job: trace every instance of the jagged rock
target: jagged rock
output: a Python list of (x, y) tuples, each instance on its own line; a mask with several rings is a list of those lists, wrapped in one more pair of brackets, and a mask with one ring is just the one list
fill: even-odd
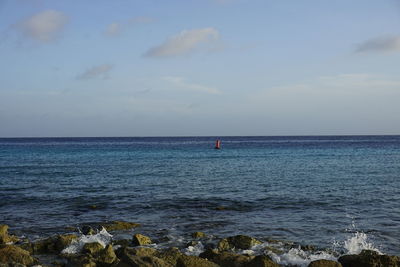
[(156, 253), (155, 256), (163, 260), (173, 266), (176, 266), (178, 258), (182, 256), (183, 255), (179, 250), (178, 248), (173, 247), (166, 250), (159, 252)]
[(91, 226), (87, 225), (85, 225), (81, 227), (81, 230), (82, 234), (87, 235), (92, 235), (96, 234), (96, 230), (94, 230)]
[(58, 235), (56, 238), (55, 247), (58, 253), (60, 252), (72, 243), (73, 241), (78, 239), (78, 237), (74, 234), (64, 234), (62, 235)]
[(137, 246), (141, 246), (145, 245), (152, 244), (152, 242), (150, 238), (146, 236), (139, 234), (135, 234), (132, 241), (133, 245)]
[(96, 263), (94, 259), (89, 255), (76, 255), (78, 256), (71, 257), (66, 265), (66, 267), (96, 267)]
[(308, 266), (309, 267), (342, 267), (342, 265), (338, 262), (330, 260), (321, 259), (321, 260), (312, 261)]
[(224, 251), (218, 254), (218, 250), (213, 249), (215, 250), (207, 250), (199, 255), (201, 258), (205, 258), (219, 265), (223, 266), (240, 267), (252, 260), (255, 256), (242, 255)]
[(117, 264), (114, 266), (119, 267), (173, 267), (173, 266), (161, 259), (156, 257), (141, 257), (132, 255), (122, 258), (121, 261)]
[(78, 238), (76, 235), (72, 234), (65, 234), (63, 235), (59, 235), (52, 237), (51, 237), (44, 239), (31, 243), (33, 254), (57, 254), (59, 253), (65, 248)]
[(220, 266), (215, 263), (199, 257), (194, 256), (190, 256), (182, 254), (177, 260), (177, 262), (176, 266), (179, 267), (217, 267)]
[(8, 234), (8, 230), (9, 226), (4, 224), (0, 224), (0, 244), (14, 243), (18, 241), (19, 239), (15, 236), (10, 235)]
[(237, 249), (249, 249), (255, 245), (259, 244), (263, 243), (262, 242), (254, 238), (248, 236), (242, 235), (236, 235), (236, 236), (225, 238), (219, 241), (218, 246), (217, 246), (220, 251), (229, 250), (236, 248)]
[(102, 224), (101, 225), (108, 231), (125, 230), (126, 230), (138, 227), (140, 226), (140, 224), (131, 222), (117, 221), (111, 221), (113, 222)]
[(206, 234), (202, 232), (195, 232), (191, 234), (192, 238), (200, 239), (201, 238), (205, 238), (206, 236)]
[(369, 250), (363, 250), (360, 254), (356, 255), (344, 255), (337, 260), (341, 263), (343, 267), (400, 267), (400, 257), (397, 256), (381, 255), (375, 251)]
[(82, 249), (82, 253), (88, 254), (92, 254), (92, 255), (96, 254), (102, 250), (104, 249), (103, 245), (97, 242), (91, 242), (93, 243), (88, 243), (84, 244), (84, 245)]
[(96, 261), (99, 265), (106, 266), (111, 264), (117, 260), (117, 257), (113, 249), (112, 245), (109, 244), (102, 250), (97, 254)]
[(249, 262), (243, 266), (247, 267), (279, 267), (279, 265), (271, 260), (271, 258), (265, 255), (260, 255), (258, 256), (257, 256)]
[(0, 246), (0, 263), (4, 263), (5, 264), (9, 263), (11, 264), (15, 263), (16, 264), (31, 265), (37, 262), (36, 259), (33, 258), (28, 251), (24, 250), (19, 247), (12, 245), (2, 245), (4, 246)]

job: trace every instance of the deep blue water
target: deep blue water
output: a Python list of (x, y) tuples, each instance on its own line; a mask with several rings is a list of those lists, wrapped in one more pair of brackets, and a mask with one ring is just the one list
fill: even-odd
[[(333, 241), (342, 241), (355, 231), (367, 233), (369, 239), (385, 253), (400, 254), (400, 136), (309, 136), (305, 137), (222, 137), (222, 150), (213, 150), (216, 137), (136, 138), (44, 138), (0, 139), (0, 223), (9, 224), (14, 232), (30, 235), (45, 235), (63, 231), (65, 227), (87, 222), (111, 220), (126, 220), (142, 223), (144, 231), (182, 235), (196, 231), (202, 231), (219, 236), (226, 236), (239, 233), (287, 240), (329, 248)], [(90, 205), (96, 205), (98, 209), (91, 209)]]

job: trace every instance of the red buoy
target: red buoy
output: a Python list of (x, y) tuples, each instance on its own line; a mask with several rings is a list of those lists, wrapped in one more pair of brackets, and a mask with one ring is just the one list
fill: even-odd
[(215, 149), (220, 149), (221, 147), (220, 148), (221, 142), (220, 140), (216, 140)]

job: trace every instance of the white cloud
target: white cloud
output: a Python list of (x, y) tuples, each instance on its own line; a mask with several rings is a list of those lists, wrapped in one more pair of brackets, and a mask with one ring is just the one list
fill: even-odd
[(163, 77), (164, 80), (169, 82), (175, 86), (176, 87), (181, 88), (187, 90), (194, 91), (211, 94), (221, 94), (221, 91), (213, 87), (206, 86), (193, 83), (190, 83), (186, 82), (184, 78), (180, 77), (171, 76), (170, 76)]
[(149, 23), (153, 21), (153, 19), (148, 17), (135, 17), (128, 20), (121, 22), (114, 22), (108, 25), (107, 26), (104, 34), (110, 37), (114, 37), (120, 35), (123, 31), (132, 26), (134, 26), (138, 24), (144, 24)]
[(43, 11), (23, 20), (16, 25), (16, 28), (21, 31), (24, 36), (31, 38), (37, 41), (45, 43), (53, 41), (57, 38), (64, 28), (68, 21), (68, 17), (61, 12), (53, 10), (47, 10)]
[(215, 44), (218, 39), (219, 41), (219, 32), (215, 29), (210, 27), (210, 28), (195, 29), (189, 30), (185, 30), (181, 32), (177, 35), (171, 37), (162, 44), (158, 46), (152, 48), (148, 50), (145, 54), (145, 56), (152, 57), (163, 57), (178, 56), (188, 54), (192, 52), (196, 49), (203, 45), (210, 45)]
[(78, 75), (77, 78), (79, 80), (85, 80), (97, 78), (101, 78), (105, 79), (108, 78), (108, 75), (111, 70), (113, 67), (112, 65), (108, 64), (105, 64), (101, 65), (95, 66)]
[(375, 38), (368, 40), (363, 43), (360, 44), (357, 49), (356, 52), (367, 52), (372, 51), (381, 52), (400, 51), (400, 36), (390, 36), (388, 37), (383, 37)]
[(120, 34), (121, 30), (121, 24), (116, 22), (109, 24), (106, 29), (105, 32), (106, 35), (109, 36), (115, 36)]

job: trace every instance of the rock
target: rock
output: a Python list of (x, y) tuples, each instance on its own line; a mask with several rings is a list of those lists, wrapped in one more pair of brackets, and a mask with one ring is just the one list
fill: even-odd
[(71, 234), (65, 234), (63, 235), (59, 235), (36, 241), (31, 244), (32, 248), (33, 254), (56, 254), (60, 253), (63, 249), (70, 245), (74, 240), (78, 239), (77, 235)]
[(74, 234), (62, 234), (64, 235), (59, 235), (56, 237), (55, 246), (56, 249), (58, 253), (60, 252), (72, 243), (73, 241), (78, 239), (78, 237)]
[(243, 266), (245, 267), (279, 267), (279, 265), (271, 260), (272, 259), (265, 255), (260, 255), (258, 256), (257, 256), (249, 262), (248, 263)]
[(338, 260), (342, 265), (344, 267), (384, 267), (400, 267), (400, 257), (396, 256), (382, 255), (374, 251), (370, 250), (363, 250), (360, 254), (356, 255), (347, 255), (341, 256)]
[(192, 238), (200, 239), (201, 238), (205, 238), (206, 236), (206, 234), (202, 232), (195, 232), (191, 234)]
[(178, 248), (173, 247), (166, 250), (159, 252), (156, 253), (155, 256), (163, 260), (173, 266), (176, 266), (178, 258), (179, 258), (183, 255), (179, 250)]
[(96, 234), (96, 230), (94, 230), (91, 226), (87, 225), (83, 225), (85, 226), (82, 226), (80, 230), (81, 230), (82, 234), (87, 235), (92, 235)]
[(132, 255), (122, 258), (121, 261), (117, 264), (114, 266), (119, 267), (173, 267), (173, 266), (159, 258), (155, 257), (141, 257)]
[(222, 211), (222, 210), (226, 210), (228, 208), (224, 206), (219, 206), (215, 208), (215, 210)]
[(96, 267), (96, 263), (94, 259), (89, 255), (76, 255), (78, 256), (71, 257), (66, 265), (66, 267)]
[(236, 248), (237, 249), (249, 249), (255, 245), (259, 244), (263, 243), (262, 242), (254, 238), (248, 236), (242, 235), (235, 235), (237, 236), (230, 237), (220, 240), (220, 241), (217, 246), (220, 251), (229, 250)]
[(0, 224), (0, 244), (14, 243), (18, 241), (19, 239), (15, 236), (10, 235), (8, 234), (8, 230), (9, 226), (4, 224)]
[(127, 230), (141, 226), (139, 225), (141, 224), (131, 222), (117, 221), (111, 221), (113, 222), (102, 224), (102, 226), (108, 231), (125, 230)]
[(97, 256), (96, 261), (99, 265), (106, 266), (111, 264), (117, 260), (117, 257), (113, 249), (112, 245), (108, 244), (104, 249), (99, 252)]
[(28, 251), (24, 250), (19, 247), (12, 245), (5, 245), (0, 247), (0, 263), (13, 263), (27, 265), (31, 265), (37, 262), (37, 260), (30, 256), (30, 254)]
[(82, 249), (82, 253), (87, 254), (89, 254), (94, 255), (98, 253), (102, 250), (104, 249), (103, 245), (97, 242), (91, 242), (93, 243), (88, 243), (84, 244), (83, 248)]
[(199, 255), (199, 257), (207, 259), (213, 261), (213, 259), (219, 255), (219, 253), (218, 249), (207, 249)]
[(215, 251), (210, 253), (201, 255), (199, 256), (202, 257), (207, 256), (206, 258), (215, 263), (222, 266), (240, 267), (243, 266), (249, 262), (254, 258), (254, 256), (242, 255), (224, 251), (224, 252), (215, 254)]
[(321, 259), (321, 260), (312, 261), (308, 266), (309, 267), (342, 267), (342, 265), (338, 262), (330, 260)]
[(141, 246), (145, 245), (152, 244), (152, 242), (150, 238), (146, 236), (139, 234), (135, 234), (132, 241), (133, 245), (137, 246)]
[(188, 256), (183, 254), (177, 259), (177, 263), (176, 266), (179, 267), (217, 267), (220, 266), (215, 263), (199, 257), (193, 256)]

